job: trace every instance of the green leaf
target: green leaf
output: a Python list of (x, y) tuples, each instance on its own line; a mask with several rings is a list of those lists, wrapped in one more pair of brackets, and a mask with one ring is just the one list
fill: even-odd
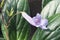
[[(18, 9), (16, 8), (16, 0), (14, 0), (12, 1), (12, 0), (6, 0), (5, 4), (2, 11), (3, 13), (2, 14), (3, 14), (3, 23), (2, 24), (3, 24), (1, 27), (3, 35), (4, 36), (5, 40), (16, 40), (16, 32), (15, 32), (16, 31), (16, 25), (15, 25), (16, 23), (15, 23), (15, 17), (10, 21), (10, 23), (8, 22), (10, 18), (10, 17), (7, 15), (6, 10), (8, 10), (10, 12), (11, 8), (13, 8), (14, 12), (13, 14), (16, 13), (16, 10), (15, 9)], [(5, 28), (7, 24), (7, 28)], [(4, 27), (3, 25), (5, 25)], [(4, 31), (3, 31), (4, 28)], [(7, 31), (9, 31), (7, 32)], [(7, 37), (7, 36), (9, 36)], [(11, 23), (11, 24), (10, 23)], [(10, 24), (10, 25), (9, 24)], [(13, 25), (14, 25), (14, 26)], [(13, 31), (12, 30), (13, 30)]]
[(59, 23), (60, 19), (60, 13), (58, 14), (56, 14), (48, 18), (49, 22), (48, 27), (51, 31), (52, 30), (56, 29), (59, 24), (60, 26), (60, 21)]
[[(17, 39), (20, 40), (28, 40), (29, 36), (30, 35), (25, 33), (27, 33), (27, 30), (29, 34), (30, 32), (29, 33), (30, 29), (30, 27), (28, 23), (26, 23), (27, 21), (20, 15), (22, 14), (18, 15), (17, 16), (17, 24), (18, 22), (17, 26), (18, 24), (17, 28), (18, 32), (17, 30)], [(22, 1), (23, 0), (19, 1), (17, 6), (19, 7), (17, 8), (18, 10), (17, 9), (18, 12), (23, 11), (27, 12), (29, 15), (30, 12), (28, 2), (28, 0), (24, 0)], [(20, 2), (20, 6), (19, 4)], [(21, 5), (21, 3), (22, 3), (22, 4)], [(24, 7), (21, 7), (22, 6)], [(28, 30), (28, 29), (29, 29), (29, 30)]]
[[(7, 33), (5, 29), (6, 24), (8, 27), (7, 27), (7, 31), (8, 31), (8, 38), (9, 38), (9, 40), (28, 40), (30, 34), (29, 33), (30, 33), (30, 25), (27, 23), (27, 21), (21, 16), (21, 14), (17, 14), (17, 13), (22, 11), (22, 12), (24, 11), (25, 12), (29, 14), (30, 13), (29, 4), (28, 4), (28, 0), (19, 0), (17, 1), (17, 0), (7, 0), (4, 6), (2, 12), (3, 12), (3, 23), (2, 24), (3, 24), (1, 28), (2, 28), (2, 32), (5, 39), (7, 39), (8, 40), (6, 37)], [(14, 12), (13, 12), (13, 15), (12, 14), (10, 14), (10, 11), (12, 13), (11, 10), (12, 10), (12, 7)], [(8, 10), (8, 12), (5, 11)], [(8, 13), (9, 15), (6, 14)], [(10, 17), (9, 15), (11, 15)], [(4, 27), (3, 25), (5, 25)], [(3, 31), (4, 28), (4, 31)], [(14, 15), (16, 15), (14, 16)], [(17, 15), (16, 14), (17, 14)], [(12, 19), (11, 19), (12, 18)], [(11, 20), (10, 19), (11, 19)]]
[(52, 0), (42, 0), (42, 7), (43, 9), (46, 5), (47, 4)]
[(8, 40), (9, 38), (9, 36), (7, 36), (8, 34), (7, 35), (8, 31), (7, 26), (4, 24), (0, 25), (2, 26), (1, 29), (5, 40)]
[(60, 0), (54, 0), (50, 2), (43, 8), (43, 9), (41, 13), (41, 16), (42, 14), (43, 18), (47, 18), (55, 14), (56, 13), (60, 13), (56, 10), (58, 10), (58, 7), (60, 3)]
[(0, 40), (4, 40), (4, 38), (0, 37)]
[(32, 40), (39, 40), (42, 30), (41, 31), (39, 27), (34, 34), (32, 38)]

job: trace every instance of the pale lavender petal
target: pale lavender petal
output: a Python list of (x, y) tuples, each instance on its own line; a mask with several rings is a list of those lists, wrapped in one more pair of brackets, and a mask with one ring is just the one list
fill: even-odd
[(41, 19), (41, 21), (40, 25), (45, 26), (49, 25), (48, 24), (48, 20), (46, 19)]
[(49, 29), (46, 27), (48, 23), (48, 20), (46, 19), (42, 19), (40, 14), (38, 12), (36, 16), (32, 18), (24, 12), (22, 12), (22, 16), (32, 25), (38, 27), (40, 27), (42, 29)]
[(37, 15), (33, 17), (33, 19), (36, 25), (39, 25), (41, 20), (41, 16), (38, 12)]
[(42, 26), (39, 28), (44, 29), (49, 29), (45, 26)]
[(35, 17), (39, 19), (40, 20), (41, 20), (41, 16), (38, 12), (37, 15)]
[(38, 13), (37, 12), (36, 16), (40, 16), (40, 17), (42, 16)]
[(32, 18), (28, 15), (26, 14), (28, 13), (22, 12), (21, 12), (23, 17), (28, 21), (31, 25), (36, 26), (35, 23)]
[(31, 18), (34, 20), (37, 18), (35, 17)]
[(39, 25), (40, 23), (40, 19), (39, 19), (35, 17), (32, 18), (36, 25)]
[(40, 28), (43, 29), (49, 29), (46, 27), (48, 23), (48, 20), (46, 19), (41, 19)]

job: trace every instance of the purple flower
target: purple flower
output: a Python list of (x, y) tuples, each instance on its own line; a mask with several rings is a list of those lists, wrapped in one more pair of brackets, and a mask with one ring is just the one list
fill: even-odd
[(42, 29), (47, 29), (47, 27), (46, 27), (48, 23), (48, 20), (46, 19), (42, 19), (41, 15), (40, 15), (38, 12), (36, 16), (32, 18), (24, 12), (22, 12), (22, 16), (32, 25), (38, 27), (40, 27)]

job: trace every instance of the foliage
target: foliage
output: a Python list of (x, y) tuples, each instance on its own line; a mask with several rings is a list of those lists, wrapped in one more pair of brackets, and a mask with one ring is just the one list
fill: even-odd
[[(21, 11), (24, 12), (28, 13), (30, 16), (30, 11), (29, 7), (28, 0), (6, 0), (6, 1), (3, 8), (2, 13), (3, 17), (2, 15), (2, 23), (1, 27), (3, 35), (5, 40), (29, 40), (30, 38), (30, 31), (31, 29), (29, 23), (22, 17), (20, 13)], [(43, 0), (42, 3), (42, 9), (41, 14), (42, 18), (47, 18), (49, 23), (48, 24), (47, 26), (48, 30), (43, 30), (39, 28), (37, 28), (37, 29), (33, 35), (32, 39), (30, 40), (59, 40), (60, 38), (60, 21), (59, 23), (60, 19), (60, 0), (48, 0), (50, 1), (46, 0)]]
[[(27, 21), (22, 17), (21, 14), (15, 15), (15, 14), (17, 14), (18, 12), (23, 11), (27, 12), (29, 14), (30, 12), (29, 12), (29, 5), (28, 5), (28, 0), (18, 0), (17, 2), (16, 0), (6, 0), (6, 2), (3, 8), (3, 10), (2, 11), (3, 13), (2, 14), (3, 14), (3, 19), (2, 20), (3, 20), (2, 27), (1, 28), (2, 28), (3, 36), (4, 36), (5, 40), (28, 40), (29, 37), (29, 33), (30, 33), (30, 27), (29, 27), (30, 25), (27, 23)], [(15, 11), (13, 12), (13, 11)], [(12, 10), (12, 11), (11, 11)], [(15, 15), (15, 16), (14, 15)], [(14, 16), (14, 17), (13, 16)], [(12, 17), (13, 17), (13, 18)]]

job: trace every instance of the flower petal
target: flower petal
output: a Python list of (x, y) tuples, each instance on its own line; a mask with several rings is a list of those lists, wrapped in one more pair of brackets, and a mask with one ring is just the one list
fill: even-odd
[(45, 26), (42, 26), (39, 28), (44, 29), (49, 29)]
[(39, 19), (40, 20), (41, 20), (41, 16), (38, 12), (37, 15), (35, 17)]
[(48, 23), (48, 20), (46, 19), (41, 19), (40, 28), (43, 29), (49, 29), (46, 27)]
[(36, 26), (40, 24), (40, 19), (39, 19), (35, 17), (32, 18), (36, 25)]
[(21, 12), (23, 17), (28, 21), (31, 25), (36, 26), (35, 23), (32, 18), (28, 15), (26, 14), (28, 13), (22, 12)]
[(40, 23), (41, 19), (41, 16), (38, 12), (37, 15), (32, 18), (36, 25), (37, 27)]
[(48, 20), (46, 19), (41, 19), (41, 21), (40, 25), (43, 26), (47, 26), (48, 22)]

